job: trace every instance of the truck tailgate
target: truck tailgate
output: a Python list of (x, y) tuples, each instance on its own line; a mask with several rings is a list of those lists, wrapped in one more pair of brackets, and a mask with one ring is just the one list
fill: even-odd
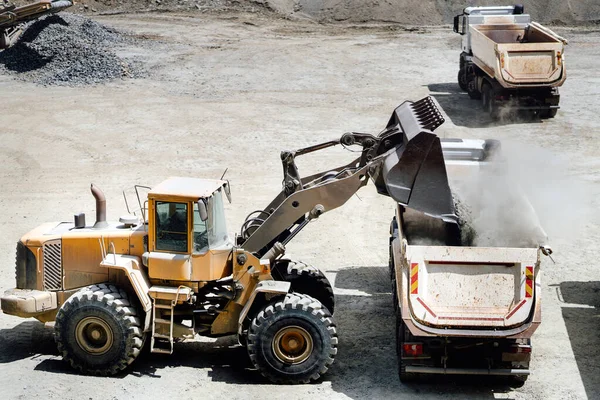
[[(555, 85), (560, 86), (565, 79), (563, 54), (564, 44), (560, 39), (547, 33), (547, 29), (533, 23), (526, 29), (526, 25), (471, 25), (469, 29), (474, 63), (505, 87), (524, 86)], [(524, 36), (531, 39), (527, 41), (521, 41)]]
[(438, 327), (460, 327), (495, 326), (499, 328), (508, 328), (523, 324), (529, 317), (532, 310), (538, 275), (539, 258), (538, 249), (428, 246), (407, 246), (406, 251), (408, 263), (407, 284), (410, 309), (415, 319), (426, 325)]
[(562, 74), (561, 66), (558, 63), (560, 58), (559, 55), (562, 49), (562, 43), (536, 43), (532, 44), (499, 44), (497, 45), (500, 56), (501, 71), (502, 77), (507, 82), (515, 84), (524, 83), (551, 83), (560, 79)]

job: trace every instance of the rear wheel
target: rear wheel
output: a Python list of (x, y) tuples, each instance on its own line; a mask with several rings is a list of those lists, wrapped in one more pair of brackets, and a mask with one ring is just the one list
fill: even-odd
[(396, 316), (396, 347), (398, 367), (398, 372), (400, 381), (404, 383), (413, 381), (419, 376), (414, 373), (406, 373), (406, 365), (402, 358), (403, 352), (403, 346), (409, 334), (405, 325), (402, 319), (399, 311), (397, 311)]
[(471, 99), (477, 99), (477, 100), (481, 98), (481, 92), (478, 90), (477, 85), (477, 81), (476, 76), (472, 75), (467, 81), (467, 89), (466, 89), (468, 94)]
[(101, 284), (91, 286), (81, 290), (69, 298), (62, 306), (57, 314), (55, 326), (55, 336), (58, 349), (64, 360), (68, 361), (72, 367), (86, 374), (99, 375), (113, 375), (124, 369), (134, 361), (141, 351), (144, 341), (141, 325), (136, 308), (132, 305), (125, 292), (112, 285)]
[(467, 91), (467, 87), (466, 70), (464, 67), (461, 67), (458, 73), (458, 77), (457, 79), (459, 86), (463, 91)]
[(335, 299), (332, 286), (325, 275), (316, 267), (301, 262), (289, 260), (279, 260), (274, 267), (275, 272), (274, 277), (291, 283), (291, 291), (306, 294), (318, 300), (333, 314), (335, 305)]
[(555, 109), (551, 109), (545, 110), (540, 113), (540, 117), (548, 119), (553, 118), (555, 117), (558, 111), (558, 109), (554, 108)]
[(395, 232), (398, 228), (396, 217), (395, 216), (392, 220), (390, 227), (389, 254), (389, 270), (391, 282), (394, 310), (397, 311), (399, 307), (398, 306), (398, 301), (396, 280), (395, 261), (394, 259), (392, 241), (397, 237)]
[(395, 232), (398, 228), (396, 217), (393, 217), (390, 226), (389, 250), (389, 268), (390, 278), (393, 279), (395, 278), (395, 269), (393, 261), (393, 250), (392, 243), (396, 236)]
[(528, 375), (514, 375), (510, 377), (510, 380), (511, 386), (516, 387), (522, 387), (526, 382), (528, 378)]
[(482, 91), (482, 104), (485, 111), (489, 113), (489, 114), (492, 119), (496, 119), (499, 117), (498, 112), (498, 107), (494, 99), (494, 92), (491, 85), (487, 82), (483, 84)]
[(247, 335), (247, 347), (250, 358), (253, 364), (261, 374), (271, 381), (290, 384), (305, 383), (318, 379), (333, 364), (337, 349), (338, 340), (336, 327), (331, 315), (322, 305), (319, 301), (307, 295), (296, 293), (289, 293), (282, 299), (268, 305), (262, 309), (252, 321)]

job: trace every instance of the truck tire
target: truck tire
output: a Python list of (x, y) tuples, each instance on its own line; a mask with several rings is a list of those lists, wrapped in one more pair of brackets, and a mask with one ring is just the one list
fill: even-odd
[(288, 293), (285, 297), (267, 305), (260, 311), (252, 321), (248, 330), (247, 343), (247, 348), (251, 361), (260, 373), (272, 382), (290, 384), (307, 383), (318, 379), (333, 364), (337, 349), (338, 340), (336, 326), (330, 313), (319, 301), (307, 295), (298, 293)]
[(553, 109), (543, 110), (540, 114), (540, 118), (549, 119), (554, 118), (556, 115), (558, 111), (559, 110), (555, 108)]
[(392, 241), (396, 239), (397, 235), (395, 231), (399, 228), (398, 227), (396, 217), (393, 217), (390, 227), (389, 252), (389, 270), (391, 283), (392, 299), (395, 312), (398, 312), (399, 307), (398, 305), (398, 301), (396, 283), (396, 278), (395, 263), (392, 244)]
[(528, 375), (514, 375), (510, 377), (510, 385), (513, 387), (518, 388), (523, 386), (526, 382), (528, 378)]
[(494, 102), (494, 92), (491, 85), (489, 83), (485, 82), (482, 87), (482, 104), (485, 111), (489, 113), (490, 117), (495, 120), (499, 118), (499, 109), (498, 105)]
[(398, 236), (394, 233), (398, 228), (396, 217), (393, 217), (393, 218), (390, 224), (390, 228), (389, 249), (389, 263), (388, 265), (389, 269), (390, 279), (395, 279), (395, 270), (393, 256), (393, 251), (392, 244), (393, 240)]
[(457, 79), (459, 86), (463, 91), (467, 91), (467, 85), (466, 72), (466, 68), (462, 67), (461, 67), (458, 73), (458, 77)]
[(400, 314), (399, 309), (396, 313), (396, 347), (398, 367), (398, 372), (399, 378), (401, 382), (405, 383), (413, 381), (417, 379), (418, 375), (414, 373), (406, 373), (406, 365), (402, 358), (402, 353), (403, 345), (407, 338), (409, 334)]
[(127, 294), (113, 285), (100, 284), (90, 286), (79, 291), (70, 297), (62, 306), (57, 314), (55, 325), (55, 338), (59, 352), (65, 361), (69, 362), (73, 368), (83, 373), (102, 376), (113, 375), (123, 370), (133, 362), (139, 354), (143, 346), (144, 338), (138, 311), (129, 300)]
[(279, 260), (273, 268), (276, 272), (273, 275), (275, 279), (287, 281), (291, 283), (291, 291), (298, 293), (303, 293), (315, 298), (333, 314), (335, 306), (335, 299), (332, 286), (326, 276), (317, 268), (311, 265), (302, 262), (290, 260)]
[(478, 90), (477, 85), (477, 81), (475, 76), (471, 76), (467, 81), (467, 89), (466, 89), (468, 94), (471, 99), (475, 99), (477, 100), (481, 99), (481, 92)]

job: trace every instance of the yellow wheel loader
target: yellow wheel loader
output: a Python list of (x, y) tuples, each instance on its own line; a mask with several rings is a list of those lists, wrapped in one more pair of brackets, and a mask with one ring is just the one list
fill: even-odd
[[(16, 275), (17, 287), (5, 293), (0, 305), (5, 313), (22, 317), (33, 317), (43, 322), (55, 321), (56, 340), (62, 357), (83, 374), (110, 375), (123, 370), (138, 356), (146, 340), (150, 340), (150, 352), (172, 354), (174, 342), (199, 335), (211, 337), (237, 335), (255, 367), (272, 382), (303, 383), (318, 379), (333, 364), (339, 339), (333, 317), (334, 299), (331, 285), (321, 271), (311, 266), (284, 258), (285, 246), (309, 223), (321, 215), (342, 205), (371, 179), (379, 192), (406, 206), (442, 219), (457, 227), (439, 138), (432, 132), (445, 121), (430, 97), (416, 102), (405, 102), (396, 109), (385, 129), (378, 135), (350, 132), (337, 140), (281, 154), (284, 172), (283, 190), (265, 209), (251, 213), (242, 225), (240, 235), (233, 240), (226, 230), (223, 202), (231, 197), (228, 181), (188, 178), (171, 178), (152, 188), (136, 187), (140, 216), (129, 215), (116, 222), (106, 222), (106, 201), (101, 191), (93, 185), (91, 189), (96, 201), (96, 220), (94, 226), (86, 226), (84, 214), (76, 215), (73, 222), (49, 223), (40, 226), (23, 236), (17, 245)], [(360, 148), (360, 157), (349, 164), (321, 173), (301, 178), (295, 163), (295, 157), (335, 145)]]

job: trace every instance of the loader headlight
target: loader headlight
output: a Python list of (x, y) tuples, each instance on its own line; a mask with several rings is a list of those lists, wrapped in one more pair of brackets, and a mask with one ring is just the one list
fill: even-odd
[(17, 243), (16, 256), (16, 287), (19, 289), (37, 289), (37, 264), (35, 254), (26, 246), (20, 241)]

